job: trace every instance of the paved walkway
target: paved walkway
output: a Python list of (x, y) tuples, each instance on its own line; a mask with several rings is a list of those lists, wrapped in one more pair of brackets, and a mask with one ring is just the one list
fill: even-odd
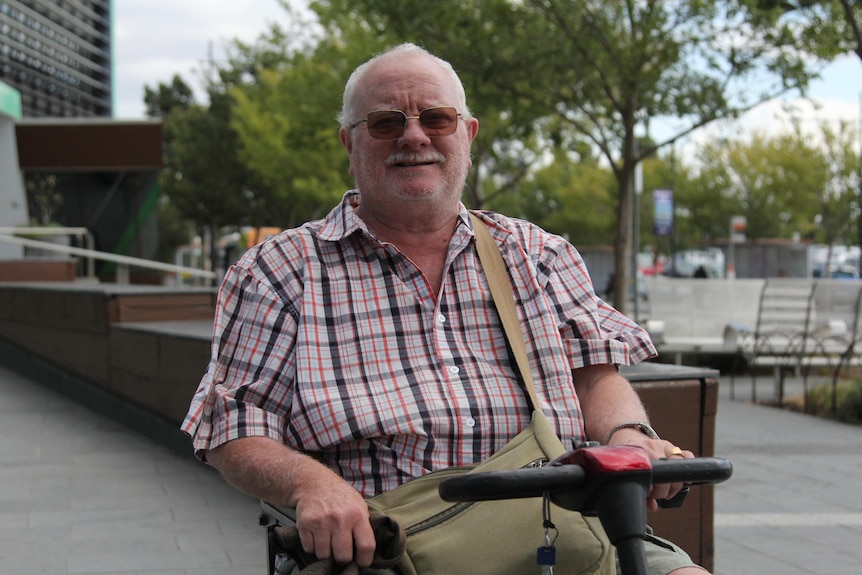
[[(181, 456), (0, 365), (0, 571), (3, 575), (72, 574), (175, 575), (263, 575), (265, 570), (264, 530), (257, 525), (258, 503), (226, 487), (217, 475), (187, 456)], [(716, 488), (716, 575), (856, 573), (862, 563), (862, 495), (862, 429), (727, 399), (727, 385), (721, 387), (716, 452), (734, 462), (734, 478)], [(736, 397), (748, 397), (747, 381), (739, 380)]]
[[(751, 388), (747, 377), (736, 381), (736, 401), (730, 401), (728, 380), (722, 379), (717, 427), (716, 454), (732, 460), (735, 475), (727, 482), (716, 486), (715, 549), (715, 566), (717, 575), (803, 575), (833, 573), (859, 573), (862, 562), (862, 521), (862, 428), (740, 401), (749, 397)], [(757, 392), (758, 398), (772, 397), (772, 379), (759, 380)], [(790, 382), (787, 395), (802, 391), (797, 382)]]

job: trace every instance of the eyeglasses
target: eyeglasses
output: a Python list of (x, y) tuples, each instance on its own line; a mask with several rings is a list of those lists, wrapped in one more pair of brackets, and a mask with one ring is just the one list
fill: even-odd
[(428, 108), (421, 111), (418, 116), (407, 116), (402, 110), (382, 110), (369, 112), (366, 118), (348, 126), (352, 129), (365, 121), (370, 137), (380, 140), (394, 140), (399, 138), (405, 133), (408, 119), (418, 119), (425, 134), (429, 137), (441, 137), (453, 134), (457, 127), (458, 118), (462, 116), (455, 108), (446, 106)]

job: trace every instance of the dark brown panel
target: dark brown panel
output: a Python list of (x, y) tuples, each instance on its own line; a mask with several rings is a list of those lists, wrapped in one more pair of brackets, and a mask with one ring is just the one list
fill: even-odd
[(54, 122), (43, 121), (31, 122), (24, 121), (16, 124), (16, 129), (19, 163), (22, 170), (97, 170), (110, 171), (156, 169), (162, 167), (162, 123), (157, 121), (142, 122), (68, 121), (58, 120)]

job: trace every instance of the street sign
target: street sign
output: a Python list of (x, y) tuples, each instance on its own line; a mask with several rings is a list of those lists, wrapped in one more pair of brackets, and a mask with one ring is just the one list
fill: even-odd
[(670, 236), (672, 232), (674, 211), (673, 194), (671, 190), (665, 189), (653, 189), (654, 219), (654, 234), (657, 236)]

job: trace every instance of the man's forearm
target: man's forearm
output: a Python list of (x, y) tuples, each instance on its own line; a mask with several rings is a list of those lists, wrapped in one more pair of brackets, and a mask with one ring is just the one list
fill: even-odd
[(334, 472), (318, 461), (269, 438), (255, 437), (232, 440), (207, 452), (207, 460), (219, 470), (228, 482), (238, 489), (277, 506), (295, 508), (297, 525), (304, 550), (322, 559), (332, 556), (338, 563), (347, 563), (355, 559), (359, 566), (370, 566), (375, 546), (375, 540), (366, 503), (361, 494)]
[[(604, 443), (613, 429), (621, 424), (632, 422), (648, 422), (647, 414), (637, 394), (628, 381), (611, 366), (593, 366), (574, 370), (575, 384), (585, 422), (585, 429), (588, 439)], [(625, 428), (617, 433), (623, 434), (640, 431)]]
[(248, 494), (276, 505), (292, 507), (296, 506), (296, 494), (306, 486), (334, 480), (343, 481), (339, 477), (321, 463), (272, 439), (264, 437), (249, 437), (233, 440), (206, 452), (206, 460), (215, 467), (232, 486)]

